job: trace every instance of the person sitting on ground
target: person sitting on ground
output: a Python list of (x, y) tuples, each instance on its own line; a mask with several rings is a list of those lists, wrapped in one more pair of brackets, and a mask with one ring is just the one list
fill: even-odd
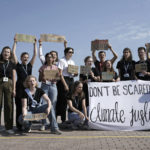
[(67, 97), (68, 107), (69, 105), (68, 114), (68, 121), (72, 122), (75, 127), (79, 127), (86, 123), (87, 123), (88, 119), (86, 105), (86, 101), (84, 95), (83, 89), (83, 85), (82, 82), (78, 81), (75, 81), (75, 82), (72, 89), (71, 93), (69, 93)]
[[(22, 115), (20, 115), (19, 120), (19, 121), (23, 126), (24, 127), (26, 132), (31, 132), (31, 128), (32, 122), (26, 121), (24, 119), (25, 116), (30, 112), (34, 114), (37, 113), (46, 113), (48, 118), (51, 123), (51, 133), (54, 134), (60, 135), (62, 133), (59, 130), (58, 125), (56, 121), (56, 119), (54, 115), (54, 111), (53, 106), (51, 104), (51, 100), (49, 98), (42, 89), (37, 87), (37, 78), (31, 75), (27, 77), (24, 83), (24, 85), (26, 88), (24, 94), (23, 92), (22, 101)], [(44, 98), (47, 103), (47, 104), (41, 106), (41, 97)], [(50, 115), (51, 112), (53, 115)]]

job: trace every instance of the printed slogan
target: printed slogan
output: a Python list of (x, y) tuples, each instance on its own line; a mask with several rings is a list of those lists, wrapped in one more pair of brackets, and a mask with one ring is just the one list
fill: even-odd
[(150, 129), (150, 81), (143, 81), (140, 80), (136, 81), (122, 81), (118, 82), (104, 83), (92, 82), (88, 83), (89, 99), (90, 103), (89, 110), (89, 126), (94, 129), (105, 130), (146, 130)]

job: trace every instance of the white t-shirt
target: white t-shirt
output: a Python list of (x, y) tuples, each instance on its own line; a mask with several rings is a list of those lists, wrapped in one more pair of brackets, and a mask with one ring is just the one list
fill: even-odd
[(63, 58), (59, 60), (58, 67), (58, 68), (62, 70), (63, 77), (64, 76), (66, 76), (72, 78), (73, 76), (73, 74), (68, 73), (68, 65), (75, 65), (74, 61), (70, 59), (68, 61), (64, 56)]

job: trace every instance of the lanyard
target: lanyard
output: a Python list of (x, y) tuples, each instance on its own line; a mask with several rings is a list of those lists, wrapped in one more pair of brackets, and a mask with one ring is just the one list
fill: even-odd
[(78, 109), (79, 104), (79, 100), (77, 96), (75, 98), (75, 103)]
[(5, 78), (6, 76), (6, 71), (8, 67), (9, 63), (9, 62), (8, 60), (7, 64), (3, 64), (4, 74)]
[(126, 65), (124, 61), (124, 67), (126, 74), (127, 72), (127, 71), (129, 67), (129, 63)]
[(27, 65), (25, 65), (25, 68), (22, 63), (22, 67), (27, 76), (28, 76), (27, 67)]

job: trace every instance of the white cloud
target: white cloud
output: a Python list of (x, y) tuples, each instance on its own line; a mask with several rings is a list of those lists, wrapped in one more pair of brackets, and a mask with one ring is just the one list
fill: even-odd
[(146, 24), (138, 24), (134, 21), (133, 20), (127, 23), (115, 23), (114, 27), (113, 25), (113, 30), (107, 30), (107, 32), (103, 32), (104, 36), (109, 36), (109, 38), (117, 39), (118, 40), (127, 40), (125, 41), (132, 40), (138, 40), (143, 39), (150, 38), (150, 26)]

